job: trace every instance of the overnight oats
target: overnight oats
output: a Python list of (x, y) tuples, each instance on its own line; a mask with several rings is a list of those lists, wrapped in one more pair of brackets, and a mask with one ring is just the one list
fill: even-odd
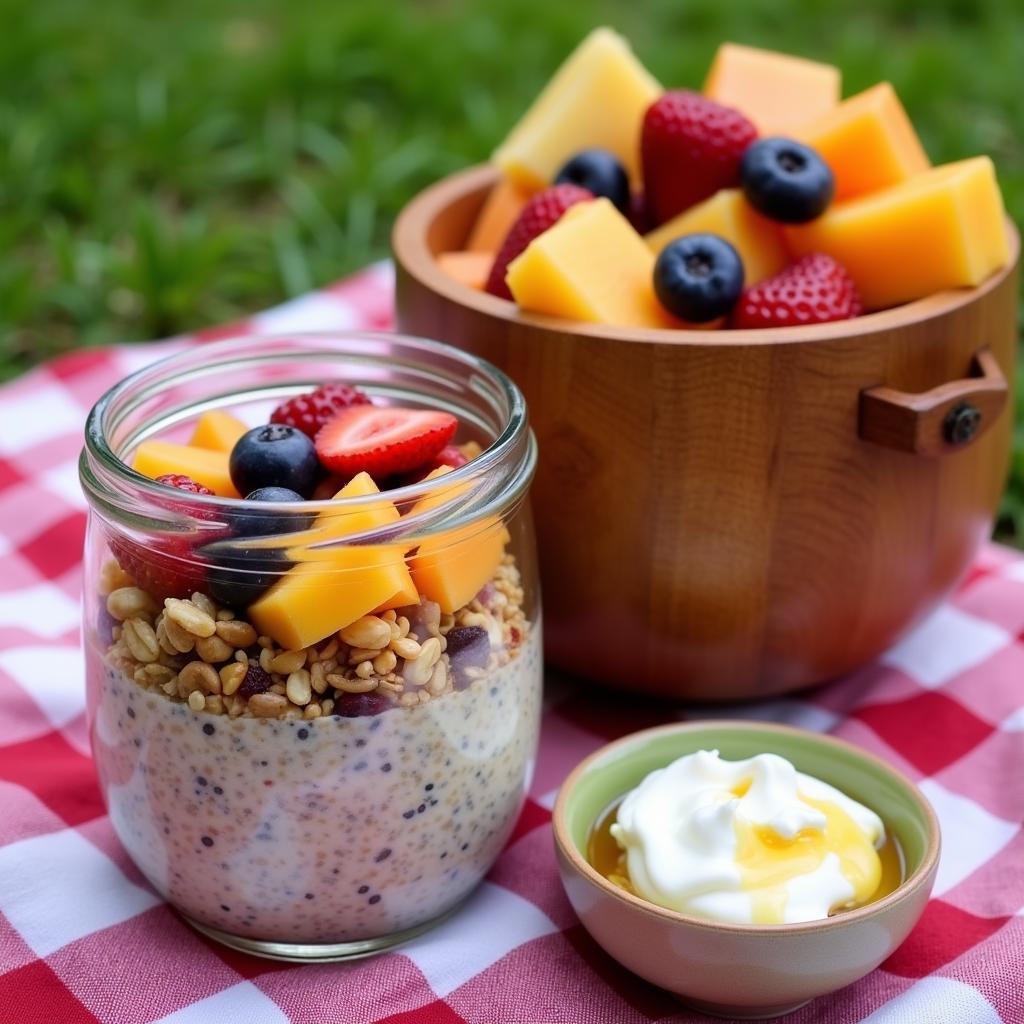
[(455, 908), (487, 872), (511, 832), (528, 787), (537, 741), (542, 676), (541, 635), (532, 531), (526, 498), (536, 456), (522, 398), (513, 384), (491, 365), (437, 343), (391, 336), (362, 335), (232, 340), (188, 351), (131, 376), (97, 403), (89, 421), (80, 472), (91, 509), (86, 555), (85, 642), (92, 750), (113, 827), (130, 855), (157, 890), (198, 928), (238, 948), (299, 960), (363, 955), (406, 939)]

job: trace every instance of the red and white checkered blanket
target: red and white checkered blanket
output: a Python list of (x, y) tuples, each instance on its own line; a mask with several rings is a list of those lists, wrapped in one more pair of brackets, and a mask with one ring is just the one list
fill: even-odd
[[(245, 1022), (251, 1024), (354, 1022), (632, 1022), (704, 1020), (610, 961), (582, 929), (564, 897), (556, 872), (549, 822), (556, 787), (576, 761), (608, 740), (639, 728), (695, 712), (633, 698), (574, 693), (565, 683), (549, 685), (539, 759), (530, 800), (507, 848), (481, 888), (455, 918), (397, 952), (346, 965), (286, 966), (226, 951), (195, 934), (157, 897), (118, 845), (104, 812), (89, 756), (78, 626), (84, 508), (76, 467), (85, 415), (97, 396), (126, 373), (180, 345), (230, 333), (223, 329), (179, 342), (75, 352), (0, 388), (0, 1021), (30, 1024)], [(837, 734), (882, 756), (918, 782), (941, 818), (944, 848), (933, 899), (907, 943), (865, 980), (796, 1012), (789, 1020), (894, 1024), (1024, 1022), (1024, 557), (991, 545), (953, 599), (877, 663), (817, 692), (722, 711), (737, 717), (784, 721)], [(231, 332), (387, 326), (391, 316), (391, 276), (385, 265), (232, 327)]]

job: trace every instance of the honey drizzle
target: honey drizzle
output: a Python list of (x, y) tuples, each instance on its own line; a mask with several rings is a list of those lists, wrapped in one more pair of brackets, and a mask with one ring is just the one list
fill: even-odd
[[(637, 894), (630, 881), (625, 851), (620, 848), (610, 829), (616, 819), (621, 797), (603, 812), (587, 837), (586, 857), (591, 866), (610, 882), (631, 894)], [(868, 900), (861, 904), (854, 902), (834, 908), (829, 917), (880, 900), (895, 890), (905, 880), (905, 859), (901, 846), (893, 831), (886, 827), (886, 841), (878, 851), (881, 867), (881, 875), (879, 885)]]

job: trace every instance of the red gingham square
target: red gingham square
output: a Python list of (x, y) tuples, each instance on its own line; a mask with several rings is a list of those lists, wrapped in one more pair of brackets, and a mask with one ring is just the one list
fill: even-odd
[[(68, 658), (76, 645), (83, 501), (74, 482), (85, 412), (101, 393), (127, 372), (186, 345), (235, 334), (320, 328), (387, 328), (392, 322), (392, 270), (383, 264), (280, 309), (164, 344), (77, 351), (0, 388), (0, 690), (0, 851), (8, 864), (48, 863), (54, 879), (6, 877), (7, 917), (0, 909), (0, 1020), (20, 1024), (145, 1024), (168, 1016), (181, 1024), (240, 1019), (266, 1024), (541, 1022), (694, 1022), (703, 1019), (615, 964), (579, 925), (558, 882), (549, 814), (557, 787), (574, 765), (608, 739), (648, 725), (707, 714), (708, 710), (597, 691), (585, 684), (552, 677), (531, 794), (504, 853), (459, 915), (397, 952), (350, 964), (297, 967), (233, 952), (195, 934), (156, 896), (117, 842), (103, 808), (88, 755), (81, 694), (63, 686), (80, 675)], [(712, 710), (717, 714), (788, 721), (835, 733), (881, 756), (924, 786), (943, 820), (947, 843), (935, 896), (907, 943), (879, 970), (791, 1015), (789, 1024), (935, 1021), (1024, 1023), (1020, 976), (1024, 931), (1024, 741), (1024, 642), (1024, 558), (1006, 548), (984, 547), (955, 597), (893, 651), (833, 684), (780, 700)], [(91, 891), (76, 890), (75, 869), (90, 880)]]
[(859, 708), (853, 713), (855, 717), (869, 726), (892, 747), (897, 749), (923, 773), (933, 774), (967, 754), (992, 733), (992, 726), (978, 718), (957, 701), (939, 692), (927, 691), (903, 701)]

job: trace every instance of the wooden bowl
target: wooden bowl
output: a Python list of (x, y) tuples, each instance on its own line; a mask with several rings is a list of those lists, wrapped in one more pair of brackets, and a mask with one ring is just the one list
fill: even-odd
[(1012, 416), (1007, 397), (1015, 378), (1018, 236), (1012, 225), (1012, 264), (975, 289), (950, 291), (853, 321), (757, 331), (664, 331), (601, 326), (521, 313), (512, 303), (469, 289), (438, 270), (433, 255), (462, 246), (497, 172), (484, 166), (451, 176), (420, 194), (405, 208), (394, 229), (398, 326), (404, 332), (442, 339), (494, 362), (520, 384), (541, 449), (532, 495), (540, 550), (548, 660), (563, 670), (621, 688), (701, 700), (755, 698), (818, 683), (862, 665), (892, 644), (954, 588), (989, 532), (1005, 479)]

